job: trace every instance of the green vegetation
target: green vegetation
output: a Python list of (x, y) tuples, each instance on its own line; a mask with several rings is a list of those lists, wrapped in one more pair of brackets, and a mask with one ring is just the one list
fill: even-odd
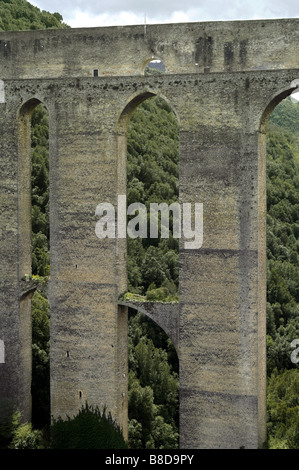
[(268, 380), (267, 400), (268, 420), (268, 447), (272, 449), (299, 449), (299, 373), (298, 369), (286, 369), (279, 372), (276, 368)]
[(107, 416), (105, 410), (102, 412), (97, 408), (90, 407), (87, 403), (79, 411), (75, 417), (63, 420), (60, 418), (54, 421), (51, 426), (51, 449), (124, 449), (128, 447), (124, 439), (122, 433), (119, 427), (113, 419), (109, 412)]
[[(39, 105), (34, 111), (32, 119), (32, 272), (39, 287), (33, 297), (32, 304), (33, 371), (32, 384), (33, 411), (32, 422), (33, 426), (40, 429), (49, 424), (50, 417), (49, 362), (49, 307), (44, 288), (50, 272), (49, 245), (49, 225), (48, 221), (49, 205), (49, 169), (48, 146), (48, 115), (43, 105)], [(36, 7), (24, 0), (0, 0), (0, 30), (28, 30), (52, 28), (68, 28), (60, 14), (41, 11)], [(22, 429), (22, 433), (30, 434), (28, 426)]]
[(0, 449), (35, 449), (44, 447), (43, 444), (43, 433), (39, 430), (33, 430), (31, 423), (21, 423), (21, 415), (19, 411), (15, 409), (10, 403), (0, 402)]
[(46, 110), (41, 103), (34, 111), (32, 118), (32, 175), (31, 179), (32, 189), (32, 270), (33, 274), (44, 277), (49, 276), (50, 272), (49, 239), (49, 176), (48, 131), (48, 115)]
[(32, 366), (33, 370), (32, 377), (32, 401), (33, 405), (32, 412), (32, 423), (36, 428), (41, 429), (50, 424), (50, 351), (49, 336), (50, 332), (49, 303), (44, 294), (37, 290), (34, 295), (32, 301)]
[[(162, 99), (157, 97), (147, 100), (138, 107), (134, 113), (130, 122), (128, 130), (127, 197), (128, 205), (138, 202), (146, 205), (149, 215), (149, 203), (154, 202), (159, 203), (164, 202), (168, 204), (178, 201), (178, 127), (177, 120), (170, 106)], [(135, 239), (128, 238), (128, 284), (130, 292), (147, 296), (147, 300), (177, 300), (178, 282), (178, 240), (173, 238), (170, 233), (170, 239), (139, 238)], [(170, 230), (173, 221), (170, 217)]]
[(139, 312), (137, 315), (132, 312), (129, 318), (129, 444), (131, 448), (166, 449), (173, 449), (178, 448), (178, 362), (176, 352), (172, 343), (161, 329)]
[[(165, 449), (178, 448), (179, 425), (178, 420), (178, 359), (173, 345), (161, 329), (143, 315), (131, 312), (129, 320), (129, 444), (131, 448)], [(146, 205), (148, 215), (150, 202), (171, 204), (178, 201), (178, 125), (177, 120), (170, 106), (162, 99), (155, 97), (145, 101), (135, 110), (129, 125), (127, 137), (127, 205), (138, 202)], [(127, 238), (128, 256), (128, 285), (130, 292), (124, 297), (142, 301), (161, 301), (165, 302), (178, 301), (178, 240), (171, 237), (167, 239), (153, 239), (149, 237), (142, 239)], [(158, 74), (157, 70), (148, 70), (147, 74)], [(173, 222), (170, 218), (170, 231)]]
[(65, 23), (64, 25), (62, 16), (58, 13), (52, 14), (46, 11), (40, 11), (39, 8), (35, 7), (25, 0), (0, 0), (0, 30), (32, 30), (52, 28), (69, 28)]
[[(274, 111), (271, 117), (267, 137), (267, 310), (268, 442), (270, 448), (295, 448), (298, 437), (298, 404), (294, 393), (299, 374), (297, 366), (290, 361), (291, 341), (299, 337), (298, 293), (299, 279), (298, 211), (299, 207), (298, 192), (299, 181), (298, 168), (298, 139), (290, 130), (285, 114), (293, 116), (291, 129), (297, 132), (299, 119), (299, 107), (286, 98)], [(134, 448), (176, 448), (178, 444), (177, 393), (178, 374), (176, 353), (169, 341), (156, 342), (162, 333), (140, 314), (135, 316), (131, 312), (129, 324), (130, 375), (129, 380), (129, 424), (130, 446)], [(132, 118), (128, 132), (128, 203), (141, 202), (148, 206), (149, 202), (176, 202), (178, 194), (178, 137), (176, 120), (168, 104), (157, 98), (145, 102), (138, 107)], [(128, 239), (129, 292), (127, 298), (140, 301), (178, 301), (178, 244), (176, 239), (153, 240), (147, 239)], [(33, 190), (32, 194), (33, 214), (33, 264), (36, 273), (46, 277), (49, 269), (47, 219), (48, 190), (43, 181), (48, 179), (48, 160), (45, 142), (47, 138), (47, 121), (45, 112), (39, 107), (33, 121)], [(48, 367), (48, 345), (41, 347), (33, 346), (34, 359), (39, 374)], [(157, 382), (167, 385), (163, 403)], [(35, 298), (33, 316), (42, 311), (35, 307), (40, 298)], [(281, 389), (281, 379), (286, 386), (291, 384), (282, 394)], [(175, 417), (171, 419), (164, 409), (170, 409)], [(279, 414), (278, 407), (285, 412)], [(46, 387), (46, 373), (43, 381)], [(142, 364), (146, 372), (138, 364)], [(161, 370), (156, 367), (161, 364)]]
[[(299, 366), (291, 362), (291, 341), (299, 338), (299, 313), (298, 308), (299, 282), (299, 199), (298, 195), (299, 179), (299, 106), (286, 99), (277, 106), (270, 119), (267, 141), (267, 371), (268, 448), (299, 448)], [(160, 329), (142, 315), (129, 313), (129, 447), (134, 448), (178, 448), (178, 360), (172, 343)], [(48, 132), (47, 111), (41, 105), (36, 108), (32, 121), (32, 265), (34, 278), (41, 280), (40, 287), (33, 297), (32, 315), (33, 319), (33, 427), (41, 429), (49, 425), (49, 305), (44, 293), (44, 285), (50, 272), (48, 210), (49, 195)], [(128, 180), (127, 195), (128, 203), (141, 202), (148, 206), (150, 202), (176, 202), (178, 197), (178, 131), (176, 118), (168, 104), (159, 98), (148, 99), (136, 109), (128, 128)], [(128, 239), (128, 283), (130, 292), (125, 294), (128, 299), (142, 301), (178, 301), (178, 239)], [(41, 12), (24, 0), (0, 0), (0, 30), (59, 28), (67, 27), (58, 13)], [(99, 446), (90, 433), (92, 428), (99, 429), (101, 418), (100, 412), (87, 407), (73, 420), (57, 421), (52, 432), (52, 446)], [(10, 421), (0, 422), (0, 447), (27, 448), (46, 446), (39, 432), (33, 430), (31, 424), (21, 425), (18, 413), (13, 410)], [(79, 431), (78, 442), (66, 437), (83, 426), (89, 441)], [(107, 437), (114, 425), (110, 416), (104, 432)], [(117, 446), (123, 445), (116, 438)]]
[(299, 230), (299, 162), (298, 158), (299, 116), (299, 104), (294, 104), (288, 97), (277, 106), (271, 116), (267, 136), (267, 374), (268, 378), (267, 399), (268, 423), (268, 448), (299, 448), (299, 442), (299, 374), (298, 365), (292, 363), (290, 358), (292, 350), (290, 346), (292, 340), (299, 338), (299, 244), (298, 240)]
[(21, 423), (21, 413), (5, 404), (0, 405), (0, 449), (43, 449), (47, 448), (54, 449), (127, 449), (127, 444), (123, 437), (121, 430), (117, 424), (112, 418), (110, 413), (106, 414), (105, 410), (101, 411), (97, 408), (91, 407), (86, 403), (73, 418), (68, 417), (64, 420), (60, 417), (52, 422), (47, 433), (38, 430), (34, 430), (31, 423)]

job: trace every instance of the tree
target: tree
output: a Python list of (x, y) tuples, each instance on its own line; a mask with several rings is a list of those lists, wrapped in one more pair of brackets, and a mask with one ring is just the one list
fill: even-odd
[(278, 448), (299, 449), (299, 371), (295, 369), (290, 370), (286, 370), (279, 374), (277, 370), (274, 370), (268, 382), (267, 405), (269, 415), (268, 426), (268, 440), (270, 448)]
[(49, 302), (39, 291), (36, 291), (32, 300), (32, 385), (32, 422), (36, 428), (41, 429), (50, 424), (50, 359), (49, 357), (50, 349), (49, 341), (50, 335)]
[(267, 401), (268, 423), (268, 448), (298, 448), (299, 439), (298, 424), (298, 370), (291, 360), (291, 343), (294, 339), (299, 338), (299, 316), (298, 297), (299, 276), (298, 257), (299, 249), (298, 238), (299, 232), (297, 207), (299, 202), (298, 143), (298, 138), (293, 132), (299, 132), (299, 106), (286, 99), (279, 104), (271, 115), (267, 143), (267, 301)]
[(32, 5), (28, 2), (24, 0), (0, 0), (0, 30), (30, 30), (52, 28), (68, 28), (69, 26), (64, 23), (62, 16), (58, 13), (51, 14), (51, 13), (44, 11), (40, 11), (40, 9)]
[(177, 357), (173, 345), (162, 330), (144, 315), (130, 313), (129, 324), (129, 444), (131, 448), (154, 448), (178, 448), (178, 392)]
[(101, 411), (98, 407), (94, 408), (90, 406), (86, 403), (73, 418), (68, 417), (64, 420), (60, 417), (54, 420), (51, 426), (51, 449), (125, 449), (127, 446), (119, 427), (112, 417), (110, 413), (106, 414), (106, 410)]
[[(158, 203), (163, 202), (170, 204), (178, 201), (178, 126), (176, 118), (169, 105), (162, 99), (155, 97), (144, 102), (136, 109), (129, 124), (127, 140), (128, 163), (127, 168), (127, 185), (128, 205), (134, 202), (140, 202), (146, 205), (148, 210), (150, 202)], [(161, 288), (165, 281), (172, 281), (178, 287), (178, 244), (172, 237), (170, 232), (170, 239), (156, 239), (128, 240), (128, 272), (129, 288), (131, 292), (145, 294), (150, 285), (154, 283), (157, 288)]]

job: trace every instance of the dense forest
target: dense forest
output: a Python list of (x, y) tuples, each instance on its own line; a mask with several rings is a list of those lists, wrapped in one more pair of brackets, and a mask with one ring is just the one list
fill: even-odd
[[(299, 228), (299, 103), (293, 103), (288, 97), (277, 106), (270, 117), (267, 135), (267, 382), (268, 439), (266, 446), (270, 448), (299, 448), (299, 366), (291, 361), (292, 341), (299, 337), (299, 244), (298, 240)], [(133, 199), (146, 203), (154, 197), (169, 204), (177, 199), (177, 131), (174, 117), (165, 102), (155, 98), (139, 107), (133, 116), (128, 132), (128, 200), (133, 203)], [(171, 282), (171, 294), (175, 296), (178, 284), (177, 256), (179, 251), (174, 239), (156, 241), (156, 245), (148, 245), (148, 239), (129, 240), (129, 284), (131, 291), (144, 295), (150, 300), (153, 292), (153, 300), (165, 300), (170, 297), (169, 287)], [(171, 153), (164, 145), (165, 137), (170, 143)], [(169, 113), (165, 122), (165, 110)]]
[[(127, 197), (128, 205), (135, 202), (145, 203), (149, 215), (149, 203), (154, 202), (158, 203), (163, 202), (170, 204), (178, 201), (178, 126), (176, 118), (169, 105), (162, 99), (155, 97), (144, 102), (136, 110), (129, 124), (128, 132)], [(166, 297), (176, 299), (178, 287), (178, 239), (173, 238), (170, 231), (170, 237), (163, 239), (138, 238), (134, 239), (128, 238), (128, 277), (129, 291), (141, 295), (147, 295), (148, 300), (161, 300)]]
[[(299, 222), (298, 218), (299, 212), (299, 105), (287, 98), (276, 107), (270, 118), (267, 136), (267, 378), (268, 448), (299, 449), (299, 366), (291, 361), (291, 341), (299, 337), (299, 312), (298, 308), (299, 286)], [(177, 448), (179, 431), (178, 418), (178, 360), (172, 343), (158, 327), (141, 314), (130, 311), (129, 320), (129, 448)], [(48, 119), (46, 110), (40, 105), (35, 110), (32, 120), (32, 274), (41, 283), (41, 289), (37, 290), (33, 298), (32, 310), (33, 328), (33, 379), (32, 383), (33, 411), (32, 427), (22, 428), (16, 417), (11, 447), (17, 448), (47, 445), (38, 432), (49, 427), (49, 307), (44, 287), (50, 272), (48, 211), (49, 207)], [(138, 201), (147, 205), (151, 202), (176, 202), (178, 197), (178, 130), (176, 118), (166, 102), (156, 97), (147, 100), (137, 108), (131, 120), (128, 131), (127, 199), (129, 204)], [(131, 295), (144, 297), (149, 300), (178, 300), (178, 241), (171, 237), (167, 239), (128, 239), (128, 284)], [(59, 13), (42, 12), (24, 0), (0, 0), (0, 30), (35, 29), (66, 27)], [(87, 414), (82, 412), (81, 419)]]
[(46, 11), (42, 11), (25, 0), (0, 0), (0, 30), (34, 30), (52, 28), (68, 28), (69, 26), (64, 23), (61, 15), (57, 12), (52, 14)]
[(299, 244), (298, 240), (299, 230), (299, 103), (293, 103), (288, 97), (276, 107), (270, 118), (269, 127), (267, 135), (267, 375), (268, 447), (273, 448), (299, 448), (299, 373), (298, 364), (291, 362), (291, 342), (299, 337)]

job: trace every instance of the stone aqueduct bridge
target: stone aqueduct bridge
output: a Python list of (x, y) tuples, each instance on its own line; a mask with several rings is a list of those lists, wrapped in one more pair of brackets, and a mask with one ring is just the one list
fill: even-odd
[[(174, 315), (177, 326), (174, 334), (180, 363), (180, 448), (257, 448), (265, 440), (265, 324), (266, 284), (265, 263), (266, 167), (265, 134), (268, 117), (273, 108), (297, 87), (299, 75), (298, 66), (299, 20), (277, 20), (178, 24), (0, 33), (0, 242), (1, 263), (0, 332), (1, 344), (5, 346), (5, 361), (0, 364), (0, 397), (16, 401), (26, 419), (30, 418), (31, 342), (31, 290), (23, 287), (23, 277), (31, 273), (30, 234), (30, 115), (41, 101), (49, 112), (51, 265), (49, 296), (51, 307), (51, 414), (56, 416), (75, 413), (85, 400), (94, 405), (106, 405), (126, 432), (127, 412), (127, 306), (118, 304), (119, 294), (126, 291), (126, 241), (120, 238), (99, 240), (95, 235), (95, 207), (101, 202), (117, 203), (117, 196), (126, 192), (126, 130), (132, 112), (139, 103), (152, 96), (161, 96), (169, 103), (177, 116), (180, 132), (180, 164), (179, 187), (181, 202), (202, 202), (204, 211), (204, 238), (202, 248), (197, 250), (180, 249), (180, 302)], [(162, 60), (167, 72), (161, 76), (144, 76), (145, 65), (153, 58)]]

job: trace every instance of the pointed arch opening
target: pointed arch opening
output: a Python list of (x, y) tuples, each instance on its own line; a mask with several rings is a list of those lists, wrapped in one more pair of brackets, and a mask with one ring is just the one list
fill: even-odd
[[(126, 194), (127, 228), (134, 226), (134, 237), (128, 230), (126, 239), (118, 239), (119, 273), (119, 294), (125, 293), (125, 301), (135, 301), (177, 303), (179, 292), (178, 254), (179, 240), (172, 236), (173, 213), (169, 211), (170, 221), (169, 238), (161, 238), (161, 217), (159, 221), (158, 236), (151, 239), (150, 226), (150, 203), (169, 205), (179, 200), (178, 174), (179, 170), (179, 126), (177, 117), (168, 101), (153, 91), (149, 90), (132, 98), (120, 116), (117, 133), (118, 171), (118, 194)], [(178, 358), (175, 347), (164, 331), (152, 320), (130, 305), (128, 325), (129, 333), (129, 376), (128, 407), (129, 421), (128, 432), (130, 445), (136, 448), (143, 448), (147, 446), (165, 446), (164, 448), (178, 448), (179, 425), (178, 420)], [(163, 441), (155, 442), (154, 434), (148, 433), (148, 416), (140, 416), (140, 408), (136, 405), (138, 401), (153, 412), (151, 426), (160, 426), (160, 437)], [(151, 387), (151, 374), (160, 375), (161, 383), (153, 388), (171, 383), (172, 391), (167, 393), (169, 400), (162, 403), (157, 391)], [(166, 374), (163, 382), (162, 375), (151, 363), (150, 357), (160, 357)], [(146, 211), (145, 220), (140, 220), (141, 208)], [(160, 346), (155, 345), (157, 338), (164, 336)], [(138, 339), (135, 333), (140, 328), (144, 331)], [(140, 371), (141, 361), (148, 370)], [(145, 231), (140, 230), (142, 223), (146, 225)]]
[(144, 75), (159, 75), (164, 74), (166, 70), (163, 61), (159, 59), (152, 59), (146, 63), (144, 70)]
[(264, 376), (260, 370), (261, 389), (266, 384), (267, 401), (265, 404), (269, 431), (267, 446), (271, 448), (294, 448), (296, 444), (294, 439), (296, 424), (295, 419), (290, 419), (287, 431), (283, 415), (276, 412), (278, 408), (288, 412), (292, 416), (289, 406), (293, 391), (299, 382), (298, 364), (292, 363), (293, 341), (299, 337), (298, 292), (294, 287), (299, 276), (298, 227), (299, 215), (298, 211), (299, 203), (298, 193), (299, 173), (299, 117), (298, 80), (294, 80), (290, 86), (275, 95), (268, 104), (262, 118), (260, 132), (259, 158), (262, 175), (261, 181), (265, 187), (260, 202), (263, 209), (261, 218), (264, 252), (260, 264), (267, 273), (266, 291), (263, 295), (266, 305), (262, 306), (266, 312), (266, 340), (261, 343), (264, 349), (265, 365)]
[(128, 318), (128, 351), (129, 363), (128, 386), (128, 438), (130, 448), (139, 449), (154, 448), (175, 449), (179, 448), (179, 396), (178, 391), (179, 363), (177, 353), (173, 343), (164, 331), (154, 321), (144, 314), (129, 307)]

